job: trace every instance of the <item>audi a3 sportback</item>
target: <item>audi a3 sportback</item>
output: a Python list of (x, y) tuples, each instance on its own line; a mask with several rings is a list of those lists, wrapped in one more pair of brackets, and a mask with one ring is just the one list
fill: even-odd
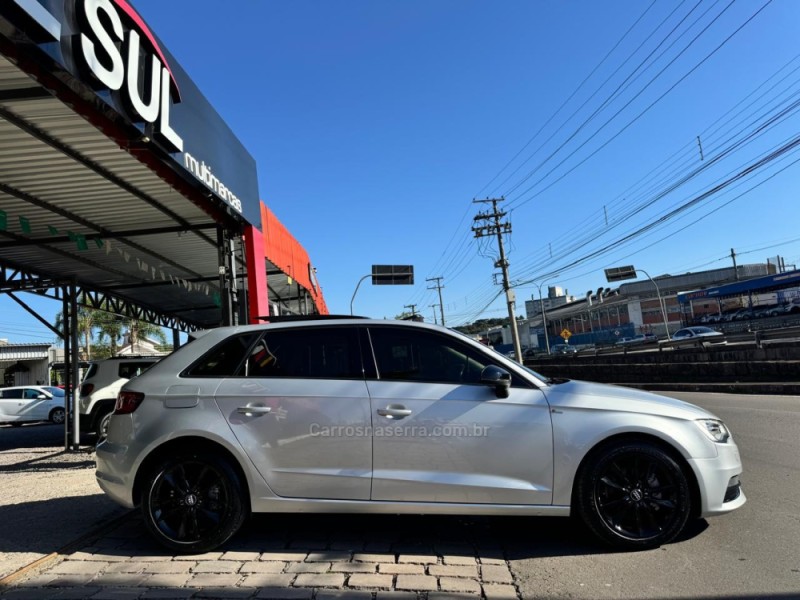
[(140, 505), (147, 528), (164, 546), (179, 552), (203, 552), (221, 545), (239, 529), (249, 513), (342, 512), (566, 516), (576, 512), (594, 534), (612, 546), (629, 549), (651, 548), (674, 539), (690, 520), (730, 512), (746, 502), (739, 483), (742, 468), (738, 450), (726, 426), (711, 413), (685, 402), (626, 388), (543, 377), (459, 333), (423, 323), (352, 318), (296, 321), (209, 330), (121, 388), (105, 439), (97, 448), (97, 480), (104, 491), (125, 507)]

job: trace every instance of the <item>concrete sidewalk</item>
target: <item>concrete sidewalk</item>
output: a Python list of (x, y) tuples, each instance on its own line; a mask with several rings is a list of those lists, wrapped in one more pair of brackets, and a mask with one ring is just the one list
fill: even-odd
[(257, 516), (250, 520), (243, 531), (217, 551), (194, 555), (175, 555), (152, 543), (137, 514), (94, 542), (0, 589), (1, 600), (22, 600), (46, 598), (143, 599), (235, 598), (328, 600), (336, 598), (359, 600), (517, 600), (520, 593), (504, 553), (503, 544), (481, 526), (481, 520), (434, 517), (418, 517), (313, 515)]

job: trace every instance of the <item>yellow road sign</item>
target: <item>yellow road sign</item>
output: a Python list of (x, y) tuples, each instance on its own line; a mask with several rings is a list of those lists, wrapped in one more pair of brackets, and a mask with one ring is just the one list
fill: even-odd
[(566, 328), (561, 331), (561, 336), (564, 340), (568, 340), (571, 335), (572, 335), (570, 331)]

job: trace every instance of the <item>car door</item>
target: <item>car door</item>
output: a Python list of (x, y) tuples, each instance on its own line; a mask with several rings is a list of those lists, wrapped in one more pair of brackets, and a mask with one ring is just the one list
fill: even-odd
[(23, 388), (7, 388), (5, 389), (0, 389), (0, 420), (5, 421), (13, 421), (19, 419), (18, 415), (23, 405)]
[(260, 473), (274, 492), (282, 497), (367, 500), (370, 495), (372, 452), (370, 405), (361, 362), (361, 353), (356, 330), (350, 327), (302, 327), (267, 330), (250, 348), (239, 376), (224, 378), (216, 393), (216, 401), (235, 435)]
[(52, 404), (50, 396), (42, 390), (37, 388), (25, 388), (23, 391), (23, 402), (20, 407), (19, 413), (20, 417), (26, 420), (48, 420), (50, 405)]
[(507, 398), (499, 398), (494, 387), (480, 383), (483, 367), (496, 363), (489, 351), (482, 351), (454, 335), (415, 327), (369, 326), (369, 335), (377, 367), (377, 376), (367, 380), (374, 424), (372, 500), (389, 501), (513, 504), (550, 504), (552, 500), (553, 465), (552, 429), (548, 404), (542, 392), (521, 377), (515, 375)]

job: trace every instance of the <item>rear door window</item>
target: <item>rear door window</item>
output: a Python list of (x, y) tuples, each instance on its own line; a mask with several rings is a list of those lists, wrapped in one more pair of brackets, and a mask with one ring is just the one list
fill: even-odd
[(304, 328), (267, 330), (250, 352), (243, 375), (253, 377), (303, 378), (315, 379), (363, 379), (363, 373), (360, 357), (360, 351), (356, 329), (349, 327)]

